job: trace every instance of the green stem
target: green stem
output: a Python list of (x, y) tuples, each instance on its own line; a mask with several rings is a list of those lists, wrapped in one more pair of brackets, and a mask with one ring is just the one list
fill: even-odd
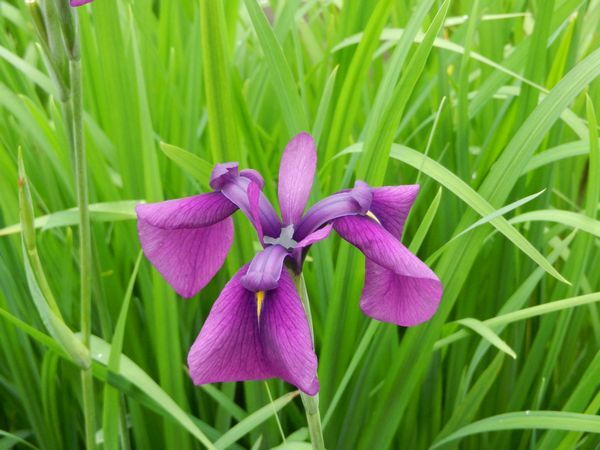
[[(307, 421), (312, 444), (314, 450), (325, 450), (319, 407), (319, 395), (311, 396), (301, 392), (302, 401), (306, 412)], [(305, 310), (309, 323), (312, 339), (314, 344), (314, 334), (309, 300), (305, 282), (302, 274), (294, 276), (294, 281)]]
[(85, 428), (85, 434), (86, 450), (92, 450), (96, 448), (95, 436), (96, 420), (93, 384), (93, 375), (91, 367), (87, 369), (82, 369), (81, 374), (82, 391)]
[(312, 396), (302, 393), (301, 394), (302, 401), (305, 408), (308, 426), (312, 444), (314, 450), (325, 450), (324, 440), (322, 432), (321, 419), (319, 411), (319, 399), (318, 394)]
[(87, 175), (86, 158), (83, 140), (82, 106), (81, 75), (80, 62), (71, 60), (72, 96), (72, 125), (75, 166), (75, 175), (77, 199), (79, 215), (80, 261), (81, 271), (80, 275), (81, 315), (81, 333), (85, 345), (89, 347), (91, 331), (91, 239)]
[[(85, 347), (90, 348), (91, 332), (91, 316), (92, 312), (91, 297), (92, 266), (91, 243), (87, 171), (85, 148), (83, 138), (83, 110), (80, 60), (70, 60), (72, 115), (72, 139), (75, 164), (75, 176), (77, 199), (79, 214), (80, 293), (81, 323), (81, 331), (82, 341)], [(85, 420), (85, 431), (86, 449), (95, 449), (95, 413), (93, 383), (91, 368), (82, 370), (81, 374), (83, 397), (83, 405)]]
[[(29, 5), (35, 29), (49, 64), (49, 69), (60, 98), (74, 164), (76, 194), (79, 218), (79, 231), (81, 342), (86, 349), (90, 349), (91, 333), (91, 316), (92, 312), (91, 295), (92, 271), (91, 236), (86, 159), (83, 130), (83, 98), (81, 76), (81, 64), (79, 58), (79, 39), (77, 17), (66, 0), (55, 0), (44, 3), (45, 7), (42, 11), (36, 1), (30, 1)], [(92, 370), (90, 364), (81, 364), (81, 375), (86, 449), (91, 450), (95, 449), (95, 431), (96, 427)], [(43, 290), (51, 308), (60, 320), (60, 312), (45, 280), (41, 277)], [(37, 254), (32, 257), (35, 267), (38, 263)]]

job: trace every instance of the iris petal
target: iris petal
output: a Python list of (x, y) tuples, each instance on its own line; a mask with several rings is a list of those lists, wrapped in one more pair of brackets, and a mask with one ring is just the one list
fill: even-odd
[(230, 215), (238, 208), (219, 193), (208, 193), (182, 199), (150, 204), (141, 204), (136, 207), (138, 218), (138, 232), (143, 251), (146, 256), (178, 294), (184, 297), (191, 297), (201, 290), (213, 277), (221, 267), (231, 246), (233, 235), (233, 224)]
[(403, 230), (406, 219), (419, 191), (419, 185), (402, 185), (400, 186), (388, 186), (370, 189), (373, 195), (370, 209), (383, 226), (387, 230), (399, 240), (402, 236)]
[(225, 185), (233, 181), (239, 176), (238, 162), (227, 162), (225, 163), (219, 163), (215, 165), (211, 174), (210, 183), (211, 188), (217, 191), (222, 189)]
[(246, 264), (227, 284), (213, 306), (205, 322), (188, 355), (188, 364), (194, 384), (255, 380), (278, 377), (295, 386), (310, 395), (315, 395), (319, 387), (316, 375), (317, 367), (317, 358), (314, 352), (308, 322), (300, 299), (296, 291), (290, 275), (285, 271), (281, 275), (280, 286), (276, 289), (265, 293), (259, 322), (254, 294), (243, 287), (240, 281), (248, 268)]
[(257, 184), (260, 190), (264, 189), (264, 179), (261, 174), (257, 171), (253, 169), (244, 169), (240, 171), (240, 176), (244, 177), (249, 179)]
[[(238, 206), (247, 217), (254, 223), (254, 218), (255, 214), (252, 210), (252, 206), (248, 195), (248, 188), (251, 183), (255, 183), (259, 186), (264, 183), (261, 176), (256, 171), (250, 170), (245, 170), (238, 172), (238, 163), (224, 163), (216, 165), (212, 172), (210, 184), (212, 188), (219, 191), (233, 203)], [(261, 232), (269, 236), (278, 236), (281, 227), (281, 223), (275, 210), (263, 193), (259, 191), (258, 196), (258, 215), (260, 219), (261, 227)]]
[(361, 307), (366, 314), (378, 320), (405, 326), (412, 326), (429, 319), (437, 309), (442, 293), (442, 287), (438, 278), (418, 257), (414, 255), (392, 235), (374, 220), (364, 216), (348, 216), (334, 220), (334, 229), (346, 240), (361, 250), (367, 258), (367, 268), (364, 288), (361, 300)]
[(298, 225), (294, 237), (297, 242), (301, 241), (314, 231), (320, 228), (325, 224), (337, 218), (351, 215), (364, 214), (370, 209), (372, 195), (370, 189), (365, 183), (358, 181), (353, 189), (336, 193), (318, 202), (309, 209)]
[(328, 237), (330, 233), (332, 228), (332, 224), (328, 224), (323, 227), (313, 232), (304, 238), (303, 240), (296, 244), (295, 248), (304, 248), (324, 239)]
[(276, 288), (279, 282), (285, 257), (289, 255), (288, 251), (283, 247), (279, 245), (270, 245), (255, 256), (249, 266), (247, 273), (241, 279), (242, 285), (247, 289), (254, 292), (263, 291), (268, 291)]
[(178, 199), (170, 200), (156, 203), (140, 204), (136, 206), (136, 212), (138, 219), (147, 222), (153, 226), (168, 229), (196, 228), (211, 225), (221, 221), (235, 212), (239, 208), (220, 193), (216, 192), (212, 192)]
[(190, 350), (188, 357), (188, 364), (191, 376), (195, 384), (265, 379), (269, 377), (264, 354), (261, 347), (254, 294), (243, 287), (239, 281), (249, 265), (246, 265), (228, 282), (215, 302), (199, 334)]
[[(442, 292), (442, 286), (437, 278), (406, 276), (401, 273), (397, 273), (375, 263), (367, 258), (366, 265), (365, 283), (360, 301), (361, 310), (368, 316), (380, 321), (393, 323), (400, 326), (414, 326), (429, 320), (434, 314), (438, 308)], [(411, 264), (425, 266), (414, 255)], [(422, 267), (423, 273), (427, 275), (428, 270)], [(409, 254), (404, 256), (410, 258)]]
[(315, 150), (313, 138), (307, 133), (300, 133), (291, 140), (287, 145), (284, 151), (280, 164), (278, 188), (278, 194), (283, 223), (286, 225), (295, 224), (300, 220), (309, 197), (313, 181), (317, 158)]
[(248, 198), (249, 204), (249, 208), (251, 216), (251, 220), (257, 232), (260, 242), (264, 247), (264, 235), (262, 225), (260, 218), (260, 209), (259, 205), (261, 192), (259, 184), (253, 180), (248, 186), (247, 191)]
[(317, 357), (313, 348), (311, 333), (305, 311), (290, 274), (284, 270), (281, 275), (279, 286), (276, 290), (267, 293), (264, 303), (260, 325), (260, 336), (269, 369), (280, 378), (296, 386), (301, 390), (309, 395), (315, 395), (319, 389), (319, 383), (317, 377)]

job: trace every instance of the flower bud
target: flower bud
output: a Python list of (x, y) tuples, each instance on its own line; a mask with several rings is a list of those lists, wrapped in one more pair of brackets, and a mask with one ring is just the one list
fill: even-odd
[(48, 46), (48, 39), (47, 32), (44, 20), (43, 13), (37, 0), (26, 0), (26, 4), (31, 15), (34, 29), (36, 34), (42, 45)]
[(57, 96), (61, 101), (65, 101), (69, 98), (68, 89), (68, 82), (69, 78), (68, 69), (68, 61), (63, 42), (59, 24), (56, 15), (56, 11), (53, 5), (44, 4), (43, 10), (37, 0), (25, 0), (31, 15), (33, 26), (41, 48), (41, 52), (56, 90)]
[(55, 0), (59, 20), (68, 54), (71, 60), (80, 60), (80, 54), (78, 32), (78, 23), (77, 16), (72, 7), (73, 3), (72, 1), (70, 6), (63, 0)]

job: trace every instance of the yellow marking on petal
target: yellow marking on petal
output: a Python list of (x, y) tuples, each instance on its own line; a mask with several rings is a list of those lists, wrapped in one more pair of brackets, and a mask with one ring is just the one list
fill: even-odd
[(264, 300), (265, 292), (263, 291), (259, 291), (255, 293), (255, 296), (257, 304), (257, 317), (260, 318), (261, 311), (262, 309), (262, 305)]
[(366, 216), (367, 216), (373, 219), (378, 223), (381, 225), (381, 223), (378, 219), (371, 211), (367, 211)]

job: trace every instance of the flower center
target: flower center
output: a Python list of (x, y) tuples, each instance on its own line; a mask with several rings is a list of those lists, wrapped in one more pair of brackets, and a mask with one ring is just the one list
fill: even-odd
[(274, 238), (267, 236), (264, 237), (265, 244), (272, 245), (279, 245), (289, 250), (293, 249), (297, 244), (293, 237), (295, 231), (294, 226), (291, 224), (281, 228), (280, 235), (278, 238)]

